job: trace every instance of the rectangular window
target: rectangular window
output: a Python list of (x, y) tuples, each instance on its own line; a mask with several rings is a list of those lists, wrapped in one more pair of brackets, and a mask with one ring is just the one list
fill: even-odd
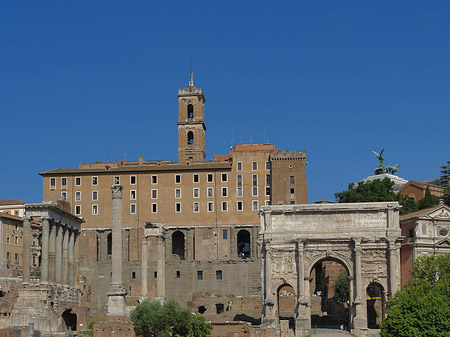
[(97, 186), (98, 184), (98, 177), (95, 176), (91, 178), (91, 185), (93, 186)]
[(130, 200), (136, 200), (136, 190), (131, 190), (130, 193)]
[(253, 161), (252, 164), (252, 169), (253, 171), (257, 170), (257, 166), (258, 166), (256, 161)]
[(222, 272), (221, 270), (217, 270), (216, 273), (216, 279), (218, 280), (222, 280)]
[(113, 180), (114, 181), (114, 185), (116, 185), (120, 184), (120, 177), (119, 176), (115, 176)]
[(223, 201), (222, 204), (222, 211), (228, 211), (228, 203), (227, 201)]
[(181, 175), (177, 174), (176, 176), (175, 174), (175, 182), (176, 184), (180, 184), (181, 182)]
[(199, 203), (197, 202), (196, 201), (193, 205), (193, 211), (195, 212), (199, 212)]
[(158, 190), (156, 189), (152, 189), (151, 192), (151, 199), (157, 199), (158, 197)]
[(242, 186), (243, 182), (242, 175), (237, 175), (237, 186)]
[(253, 176), (252, 174), (252, 184), (253, 186), (257, 186), (258, 181), (258, 177), (255, 173)]
[(81, 205), (76, 205), (75, 208), (75, 215), (81, 215)]
[(295, 184), (295, 180), (294, 176), (290, 176), (290, 183), (291, 185)]
[(198, 280), (203, 280), (203, 271), (197, 271), (197, 276)]
[(15, 236), (14, 238), (14, 242), (17, 246), (18, 244), (18, 236)]
[(239, 211), (243, 211), (243, 203), (242, 201), (238, 201), (237, 204), (237, 210)]
[(222, 197), (227, 197), (228, 195), (228, 188), (226, 187), (222, 187)]
[(256, 186), (255, 185), (252, 189), (252, 196), (258, 196), (258, 187)]
[(55, 189), (56, 185), (56, 178), (50, 178), (50, 189)]
[(98, 191), (92, 191), (92, 201), (97, 201), (98, 199)]
[(290, 205), (294, 205), (295, 203), (295, 201), (290, 201)]
[(181, 272), (180, 271), (176, 271), (176, 278), (180, 278), (181, 276)]
[(207, 203), (208, 211), (209, 212), (213, 212), (214, 210), (214, 204), (213, 202), (209, 202)]
[(209, 198), (213, 198), (214, 196), (214, 189), (212, 187), (208, 187), (210, 188), (207, 188), (207, 197)]
[(268, 160), (267, 162), (266, 160), (265, 165), (266, 170), (270, 170), (271, 168), (271, 164)]
[(238, 162), (237, 165), (237, 171), (242, 171), (242, 162)]
[(270, 180), (271, 182), (270, 175), (271, 174), (266, 174), (266, 183), (264, 184), (269, 185), (270, 185)]
[(67, 184), (67, 179), (68, 178), (64, 177), (62, 178), (61, 179), (61, 188), (66, 188)]
[(11, 261), (10, 256), (10, 252), (7, 252), (6, 259), (7, 257), (7, 262), (10, 263)]
[(75, 201), (81, 201), (81, 191), (76, 191), (75, 194)]
[(136, 183), (136, 176), (130, 176), (130, 183), (131, 185), (135, 185)]
[(152, 213), (157, 213), (157, 203), (152, 203)]
[(198, 183), (199, 181), (199, 175), (198, 174), (194, 174), (193, 177), (193, 181), (194, 183)]
[(222, 173), (221, 176), (221, 181), (223, 182), (227, 182), (228, 180), (228, 174), (226, 173)]
[(242, 197), (243, 195), (243, 188), (241, 187), (237, 187), (236, 192), (237, 197)]
[(130, 214), (136, 214), (136, 204), (132, 203), (131, 205), (130, 203)]
[(265, 191), (265, 195), (268, 196), (270, 196), (270, 187), (266, 187)]
[(176, 199), (180, 199), (181, 197), (181, 189), (177, 188), (176, 190), (175, 188), (175, 197)]
[(158, 176), (156, 175), (152, 175), (151, 178), (151, 183), (153, 184), (157, 184), (158, 182)]
[(213, 174), (208, 174), (207, 177), (207, 182), (209, 183), (213, 182)]
[(82, 181), (81, 178), (82, 177), (76, 177), (75, 180), (75, 186), (81, 186)]
[(254, 211), (258, 211), (259, 205), (258, 206), (258, 202), (259, 201), (255, 200), (253, 201), (252, 202), (252, 210)]
[(61, 192), (61, 196), (62, 200), (67, 200), (67, 192)]
[(270, 200), (265, 200), (265, 206), (269, 206), (270, 204)]
[(8, 233), (6, 236), (6, 243), (9, 244), (10, 244), (10, 236)]
[(19, 254), (17, 253), (14, 254), (15, 259), (15, 263), (18, 264), (19, 262)]
[(193, 197), (195, 198), (199, 198), (200, 196), (199, 188), (194, 188), (193, 191)]
[(92, 213), (93, 215), (97, 215), (98, 213), (98, 205), (92, 205)]
[(228, 232), (227, 229), (223, 229), (222, 234), (223, 234), (222, 236), (223, 240), (227, 240), (228, 236)]
[(290, 193), (292, 194), (296, 193), (295, 192), (294, 188), (290, 188)]
[(181, 211), (181, 203), (175, 203), (175, 211), (176, 213), (180, 213)]

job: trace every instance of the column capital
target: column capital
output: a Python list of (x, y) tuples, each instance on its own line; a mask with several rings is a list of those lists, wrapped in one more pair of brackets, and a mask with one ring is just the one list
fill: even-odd
[(32, 217), (30, 216), (25, 216), (22, 218), (24, 222), (26, 221), (31, 222), (32, 221)]
[(111, 186), (112, 195), (112, 199), (122, 199), (122, 189), (123, 189), (122, 185), (115, 185)]

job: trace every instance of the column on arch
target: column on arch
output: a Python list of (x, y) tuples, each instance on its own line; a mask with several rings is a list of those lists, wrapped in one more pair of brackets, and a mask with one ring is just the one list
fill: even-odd
[(362, 248), (361, 246), (362, 238), (353, 238), (354, 245), (355, 267), (355, 288), (356, 286), (354, 305), (356, 305), (356, 310), (354, 320), (353, 319), (354, 328), (361, 329), (367, 329), (367, 317), (366, 304), (364, 298), (361, 265), (361, 252)]

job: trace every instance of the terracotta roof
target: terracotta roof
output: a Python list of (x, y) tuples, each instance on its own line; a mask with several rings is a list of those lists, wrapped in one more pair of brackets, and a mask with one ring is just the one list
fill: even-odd
[(0, 206), (13, 205), (17, 205), (19, 204), (22, 205), (26, 203), (22, 201), (17, 199), (0, 199)]
[(400, 216), (400, 221), (406, 220), (408, 219), (417, 218), (427, 213), (433, 209), (437, 207), (436, 206), (432, 206), (434, 207), (427, 208), (411, 213), (410, 213), (403, 215)]
[(114, 172), (120, 173), (121, 172), (139, 172), (178, 171), (191, 171), (200, 170), (223, 169), (231, 169), (231, 163), (227, 162), (218, 162), (212, 161), (210, 162), (192, 163), (188, 165), (180, 163), (157, 165), (146, 165), (120, 166), (115, 168), (111, 167), (110, 169), (100, 168), (78, 169), (80, 168), (64, 169), (56, 169), (39, 173), (42, 176), (57, 174), (80, 174), (87, 173), (110, 174)]
[(18, 221), (22, 221), (22, 218), (18, 216), (9, 214), (9, 213), (0, 212), (0, 218), (6, 218), (16, 220)]

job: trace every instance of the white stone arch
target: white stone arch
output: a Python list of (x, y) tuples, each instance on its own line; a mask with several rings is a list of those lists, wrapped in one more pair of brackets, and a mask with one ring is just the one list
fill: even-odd
[(322, 260), (335, 260), (343, 265), (346, 269), (349, 275), (349, 278), (352, 279), (354, 278), (353, 261), (352, 261), (347, 258), (343, 256), (332, 253), (324, 252), (324, 254), (318, 256), (312, 260), (306, 268), (305, 276), (309, 277), (311, 273), (312, 269), (316, 264)]

